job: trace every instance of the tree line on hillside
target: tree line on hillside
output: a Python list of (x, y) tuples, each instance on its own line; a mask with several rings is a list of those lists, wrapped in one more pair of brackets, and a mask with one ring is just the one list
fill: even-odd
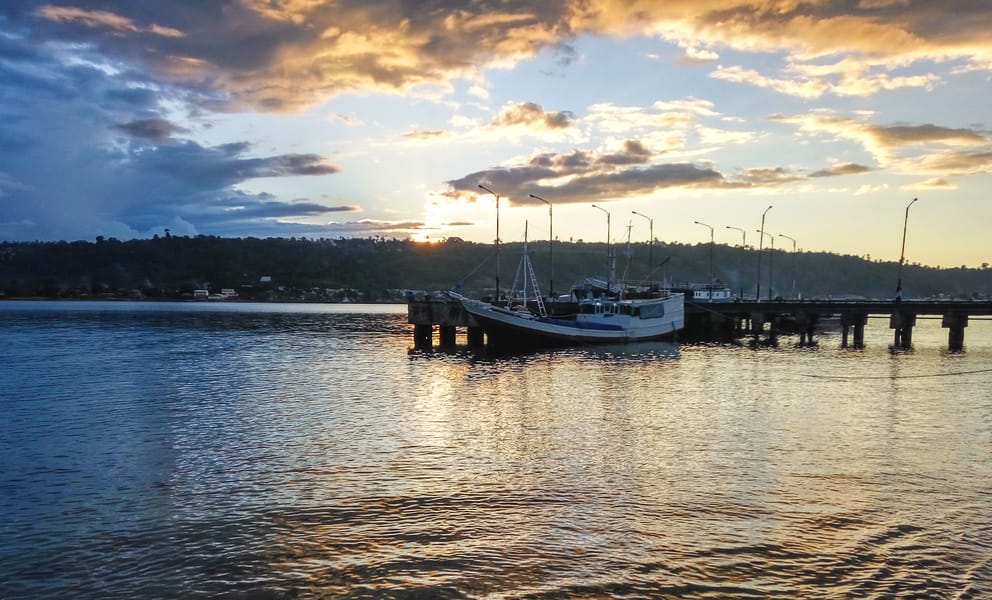
[[(169, 236), (127, 241), (99, 238), (94, 242), (0, 242), (0, 297), (183, 299), (207, 292), (232, 291), (245, 300), (402, 302), (406, 290), (446, 290), (456, 288), (470, 295), (492, 295), (496, 284), (496, 262), (500, 263), (500, 286), (505, 292), (513, 283), (523, 245), (518, 243), (495, 245), (469, 242), (454, 237), (435, 244), (383, 238), (296, 239)], [(714, 282), (731, 288), (736, 296), (753, 297), (758, 287), (758, 250), (737, 245), (643, 243), (611, 245), (617, 277), (629, 282), (664, 282), (678, 286)], [(761, 295), (810, 298), (843, 297), (884, 298), (894, 296), (899, 263), (846, 255), (766, 249), (761, 255)], [(607, 274), (606, 243), (561, 242), (530, 242), (529, 251), (543, 294), (562, 293), (586, 276)], [(907, 263), (901, 272), (905, 297), (988, 298), (992, 292), (992, 271), (986, 263), (980, 268), (940, 268)]]

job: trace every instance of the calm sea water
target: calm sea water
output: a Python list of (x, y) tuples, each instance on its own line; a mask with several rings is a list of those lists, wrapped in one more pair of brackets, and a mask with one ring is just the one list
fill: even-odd
[(414, 351), (404, 306), (1, 302), (0, 312), (0, 598), (579, 598), (992, 598), (992, 322), (973, 321), (966, 331), (966, 352), (949, 355), (939, 321), (919, 321), (913, 352), (890, 355), (887, 319), (871, 320), (864, 350), (839, 349), (839, 334), (821, 336), (818, 349), (795, 349), (786, 337), (778, 349), (650, 344), (622, 348), (574, 349), (509, 357)]

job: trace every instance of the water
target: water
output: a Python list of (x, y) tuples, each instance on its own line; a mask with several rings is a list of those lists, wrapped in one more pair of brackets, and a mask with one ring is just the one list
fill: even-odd
[(650, 344), (622, 348), (572, 349), (502, 358), (414, 351), (404, 307), (214, 304), (1, 302), (0, 318), (0, 598), (563, 598), (992, 598), (992, 322), (972, 321), (962, 354), (949, 354), (939, 321), (919, 321), (911, 353), (889, 354), (890, 333), (884, 318), (870, 321), (864, 350), (839, 349), (839, 334), (822, 336), (817, 349), (797, 349), (785, 337), (778, 349)]

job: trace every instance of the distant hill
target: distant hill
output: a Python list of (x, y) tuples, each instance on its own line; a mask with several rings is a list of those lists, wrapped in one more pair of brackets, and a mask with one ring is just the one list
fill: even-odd
[[(89, 298), (192, 298), (195, 290), (234, 290), (242, 299), (316, 301), (400, 301), (405, 290), (446, 290), (458, 286), (469, 295), (491, 294), (495, 286), (496, 254), (494, 245), (468, 242), (455, 238), (433, 244), (391, 239), (301, 239), (156, 236), (152, 239), (123, 241), (99, 238), (94, 242), (0, 242), (0, 297)], [(899, 263), (845, 255), (765, 250), (762, 255), (762, 298), (768, 293), (770, 279), (773, 294), (791, 298), (793, 291), (805, 298), (852, 297), (884, 298), (894, 296)], [(647, 281), (651, 253), (655, 264), (652, 280), (705, 283), (710, 269), (710, 244), (691, 245), (656, 243), (652, 251), (647, 243), (613, 246), (617, 276), (630, 281)], [(905, 297), (987, 298), (992, 292), (992, 269), (924, 267), (913, 263), (902, 268)], [(554, 242), (554, 291), (562, 292), (585, 276), (606, 273), (606, 248), (604, 243)], [(716, 244), (712, 252), (713, 278), (747, 296), (755, 295), (758, 250)], [(547, 240), (532, 242), (529, 247), (542, 290), (547, 295), (551, 280)], [(500, 285), (505, 291), (512, 285), (523, 244), (502, 244)]]

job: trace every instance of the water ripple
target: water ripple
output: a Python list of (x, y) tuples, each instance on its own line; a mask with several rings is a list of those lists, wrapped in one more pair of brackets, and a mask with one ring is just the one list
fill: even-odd
[(887, 352), (888, 330), (867, 334), (867, 348), (854, 354), (822, 345), (815, 350), (656, 345), (577, 349), (499, 357), (460, 352), (410, 352), (412, 334), (402, 312), (337, 313), (312, 307), (123, 307), (95, 304), (0, 310), (6, 351), (0, 358), (0, 598), (381, 598), (982, 598), (992, 594), (992, 470), (987, 454), (992, 433), (991, 343), (982, 344), (983, 323), (970, 327), (967, 355), (940, 354), (944, 332), (922, 326), (914, 335), (917, 351), (893, 357)]

